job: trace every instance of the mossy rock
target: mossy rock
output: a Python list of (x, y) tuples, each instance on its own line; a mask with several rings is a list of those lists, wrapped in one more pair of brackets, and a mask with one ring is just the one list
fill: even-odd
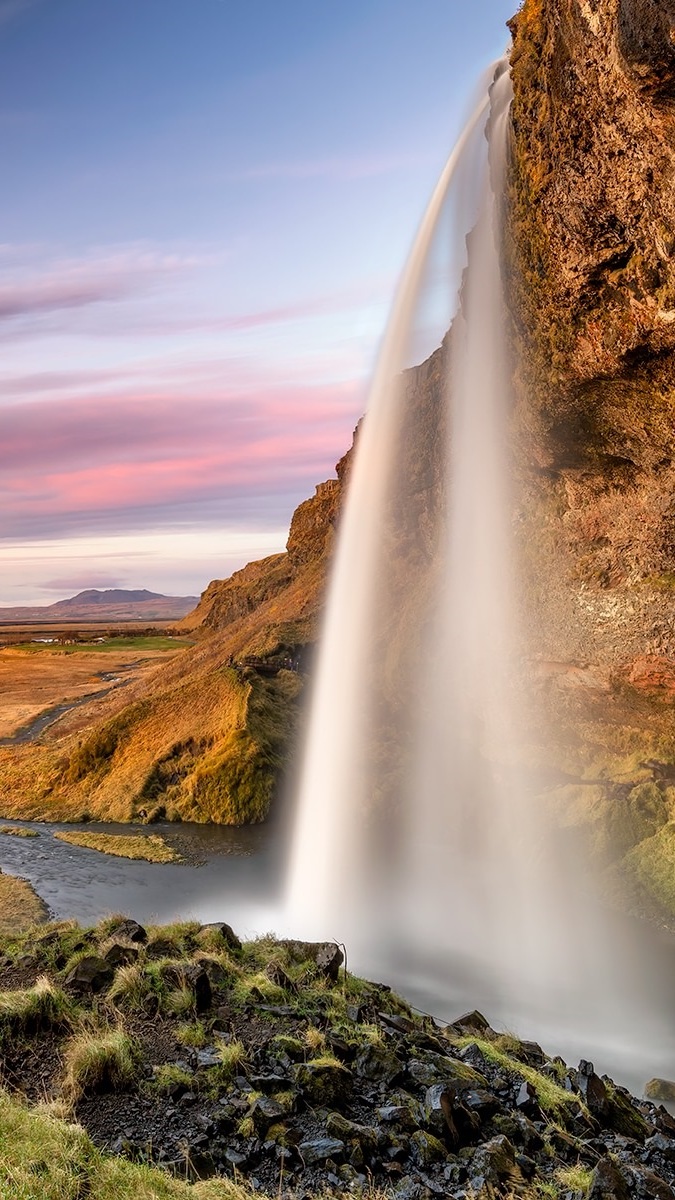
[(318, 1060), (298, 1065), (295, 1069), (295, 1080), (305, 1099), (313, 1105), (325, 1107), (338, 1106), (347, 1102), (351, 1094), (353, 1083), (352, 1073), (344, 1066), (336, 1062)]

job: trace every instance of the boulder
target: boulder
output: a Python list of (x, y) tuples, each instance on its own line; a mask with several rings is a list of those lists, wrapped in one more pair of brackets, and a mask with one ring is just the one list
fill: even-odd
[(250, 1108), (249, 1113), (254, 1123), (257, 1132), (264, 1135), (270, 1126), (284, 1120), (286, 1113), (283, 1107), (273, 1097), (264, 1095), (256, 1098)]
[(523, 1180), (522, 1172), (516, 1161), (515, 1149), (509, 1140), (503, 1135), (498, 1135), (477, 1148), (471, 1164), (471, 1181), (475, 1190), (480, 1192), (486, 1185), (509, 1185), (515, 1187)]
[(337, 1062), (317, 1060), (313, 1062), (298, 1064), (295, 1068), (295, 1081), (303, 1096), (310, 1104), (328, 1107), (345, 1103), (352, 1092), (353, 1082), (352, 1072)]
[(103, 955), (104, 960), (113, 968), (128, 964), (138, 959), (140, 951), (137, 943), (123, 944), (117, 941), (115, 941), (108, 946)]
[(148, 936), (145, 928), (136, 921), (131, 918), (126, 918), (114, 927), (113, 932), (116, 938), (124, 939), (137, 944), (144, 944), (148, 941)]
[(410, 1152), (415, 1163), (421, 1168), (426, 1170), (435, 1164), (448, 1158), (448, 1152), (444, 1144), (433, 1134), (418, 1129), (410, 1136)]
[(286, 939), (280, 943), (287, 951), (292, 962), (298, 963), (307, 962), (312, 962), (322, 974), (333, 981), (337, 980), (340, 967), (344, 960), (343, 952), (336, 943), (328, 942), (306, 942)]
[(627, 1179), (617, 1163), (611, 1157), (607, 1156), (601, 1159), (594, 1170), (588, 1195), (588, 1200), (629, 1200), (630, 1193)]
[(344, 1156), (345, 1148), (344, 1144), (340, 1139), (326, 1137), (318, 1139), (301, 1142), (298, 1147), (298, 1151), (305, 1165), (308, 1166), (323, 1163), (330, 1159), (337, 1161)]
[(380, 1082), (391, 1085), (397, 1077), (403, 1073), (404, 1066), (393, 1051), (386, 1046), (378, 1043), (367, 1044), (356, 1058), (354, 1064), (354, 1071), (357, 1076), (376, 1082)]
[(95, 994), (101, 992), (112, 982), (114, 975), (113, 967), (104, 959), (95, 955), (90, 955), (81, 959), (69, 973), (64, 981), (66, 986), (82, 994)]
[(197, 934), (197, 940), (209, 939), (210, 935), (215, 934), (221, 938), (229, 949), (238, 950), (242, 949), (242, 943), (230, 925), (223, 922), (213, 922), (202, 925)]

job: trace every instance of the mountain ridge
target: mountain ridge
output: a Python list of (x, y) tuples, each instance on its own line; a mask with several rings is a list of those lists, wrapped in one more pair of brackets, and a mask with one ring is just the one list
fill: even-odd
[(65, 618), (79, 620), (115, 620), (134, 619), (179, 620), (186, 616), (198, 603), (199, 598), (194, 596), (169, 596), (144, 589), (86, 589), (74, 596), (46, 605), (18, 606), (0, 606), (0, 624), (26, 623), (43, 620), (48, 622)]

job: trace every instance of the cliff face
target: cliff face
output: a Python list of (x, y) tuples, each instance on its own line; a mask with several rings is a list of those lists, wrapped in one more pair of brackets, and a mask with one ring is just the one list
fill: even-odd
[(65, 716), (39, 745), (0, 751), (0, 807), (5, 815), (76, 819), (86, 813), (98, 819), (175, 819), (240, 824), (264, 819), (289, 753), (303, 677), (296, 669), (302, 650), (316, 638), (325, 578), (350, 454), (338, 463), (338, 478), (319, 485), (314, 496), (299, 506), (292, 521), (287, 552), (249, 565), (227, 580), (211, 582), (194, 611), (181, 624), (185, 630), (199, 631), (198, 641), (139, 685), (130, 686), (89, 710), (85, 705)]
[(507, 210), (507, 283), (511, 298), (516, 372), (514, 442), (521, 492), (517, 523), (524, 561), (524, 604), (540, 704), (532, 741), (532, 758), (568, 781), (544, 795), (569, 827), (578, 824), (596, 848), (610, 883), (640, 911), (674, 907), (673, 869), (675, 726), (672, 710), (675, 681), (675, 6), (670, 0), (526, 0), (512, 25), (514, 93), (511, 176)]
[(535, 527), (548, 528), (549, 582), (556, 576), (548, 603), (543, 595), (542, 650), (548, 654), (591, 659), (630, 671), (638, 657), (675, 655), (675, 640), (669, 617), (675, 573), (675, 255), (675, 6), (646, 0), (528, 0), (512, 23), (514, 99), (509, 278), (519, 364), (518, 443), (525, 486), (524, 507)]

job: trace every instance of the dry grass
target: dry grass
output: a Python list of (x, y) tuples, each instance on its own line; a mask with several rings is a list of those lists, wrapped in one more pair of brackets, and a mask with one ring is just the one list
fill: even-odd
[(69, 1040), (63, 1052), (63, 1058), (65, 1070), (62, 1089), (65, 1097), (75, 1103), (80, 1097), (106, 1091), (123, 1091), (135, 1083), (138, 1060), (137, 1048), (131, 1038), (122, 1028), (103, 1031), (83, 1029)]
[(28, 882), (0, 872), (0, 933), (19, 933), (46, 919), (47, 909), (43, 902)]
[(0, 829), (0, 835), (6, 835), (24, 838), (34, 838), (39, 836), (38, 831), (30, 828), (17, 826), (2, 826)]
[[(0, 649), (0, 738), (10, 736), (45, 710), (80, 698), (91, 693), (108, 689), (111, 685), (98, 678), (99, 672), (111, 672), (128, 664), (131, 656), (129, 649), (115, 649), (104, 652), (92, 650), (85, 654), (68, 654), (49, 647), (24, 650), (12, 647)], [(175, 655), (180, 647), (172, 651), (143, 650), (142, 655), (159, 663)], [(125, 678), (129, 678), (131, 672), (125, 672)]]
[(252, 1200), (253, 1193), (230, 1180), (216, 1180), (190, 1185), (172, 1178), (161, 1170), (107, 1155), (95, 1148), (86, 1134), (79, 1126), (66, 1123), (44, 1110), (30, 1110), (0, 1091), (0, 1195), (5, 1200), (73, 1200), (85, 1196), (90, 1200)]
[(184, 861), (179, 853), (171, 847), (158, 835), (113, 835), (102, 833), (78, 832), (58, 832), (54, 834), (56, 838), (69, 844), (89, 848), (110, 855), (135, 860), (141, 860), (158, 863), (176, 863)]

